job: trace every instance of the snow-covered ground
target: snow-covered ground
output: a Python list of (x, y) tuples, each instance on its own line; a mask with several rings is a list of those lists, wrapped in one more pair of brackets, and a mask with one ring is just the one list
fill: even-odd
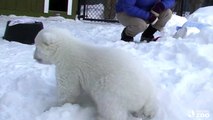
[[(114, 47), (118, 47), (143, 58), (140, 64), (143, 64), (152, 74), (157, 87), (157, 92), (160, 109), (160, 113), (155, 118), (155, 120), (213, 120), (213, 33), (213, 6), (200, 9), (186, 19), (185, 18), (174, 15), (161, 33), (157, 33), (156, 36), (160, 35), (162, 36), (157, 42), (143, 43), (127, 43), (119, 40), (121, 31), (123, 30), (123, 26), (117, 23), (99, 23), (65, 19), (61, 17), (53, 17), (45, 18), (43, 17), (35, 18), (23, 16), (20, 17), (12, 15), (8, 16), (0, 16), (0, 36), (4, 35), (7, 20), (23, 18), (29, 18), (43, 22), (44, 28), (50, 26), (57, 26), (69, 29), (75, 36), (81, 40), (99, 45)], [(37, 63), (33, 58), (34, 45), (28, 45), (15, 42), (9, 42), (0, 38), (0, 120), (95, 120), (95, 110), (91, 107), (83, 107), (76, 104), (67, 103), (62, 106), (56, 106), (56, 83), (54, 75), (54, 66), (44, 65)], [(176, 32), (176, 28), (181, 26), (184, 25), (177, 34)], [(140, 35), (135, 37), (136, 41), (140, 39)]]

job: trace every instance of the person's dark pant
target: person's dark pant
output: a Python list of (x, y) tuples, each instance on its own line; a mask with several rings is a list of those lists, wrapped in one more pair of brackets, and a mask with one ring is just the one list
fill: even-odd
[[(119, 21), (122, 25), (126, 26), (126, 30), (125, 31), (126, 35), (134, 37), (135, 36), (139, 33), (145, 31), (148, 26), (147, 21), (144, 21), (143, 19), (135, 17), (130, 16), (123, 12), (119, 13), (117, 13), (116, 16)], [(160, 14), (159, 19), (156, 24), (153, 25), (153, 27), (160, 31), (164, 27), (171, 17), (172, 16), (172, 12), (169, 8), (168, 10), (166, 10)]]

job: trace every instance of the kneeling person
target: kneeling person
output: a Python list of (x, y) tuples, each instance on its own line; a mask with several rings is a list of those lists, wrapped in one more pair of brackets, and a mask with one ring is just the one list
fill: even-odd
[(134, 41), (134, 35), (135, 37), (138, 33), (143, 32), (140, 41), (146, 41), (148, 42), (157, 40), (157, 38), (154, 38), (154, 33), (157, 31), (161, 31), (163, 27), (164, 27), (171, 17), (172, 13), (171, 9), (174, 5), (175, 4), (175, 0), (118, 0), (117, 4), (116, 5), (116, 14), (117, 18), (121, 24), (125, 26), (125, 27), (121, 35), (121, 40), (128, 42), (130, 42)]

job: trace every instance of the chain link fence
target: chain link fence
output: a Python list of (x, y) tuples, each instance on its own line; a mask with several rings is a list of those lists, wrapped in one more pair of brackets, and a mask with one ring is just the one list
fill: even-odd
[[(116, 20), (115, 13), (115, 8), (116, 0), (79, 0), (78, 11), (78, 17), (79, 19), (95, 21), (114, 22), (119, 22)], [(213, 0), (176, 0), (176, 4), (173, 10), (176, 14), (181, 16), (185, 16), (190, 14), (200, 7), (209, 6), (209, 5), (213, 5)]]
[(115, 8), (116, 0), (79, 0), (78, 13), (78, 18), (80, 19), (96, 21), (113, 22), (117, 22), (115, 15)]

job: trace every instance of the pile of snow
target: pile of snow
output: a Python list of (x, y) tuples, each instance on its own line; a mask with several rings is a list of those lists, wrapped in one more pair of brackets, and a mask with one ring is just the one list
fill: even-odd
[(189, 22), (190, 21), (194, 21), (200, 23), (206, 24), (213, 25), (213, 13), (210, 11), (213, 11), (213, 6), (207, 6), (209, 7), (204, 7), (197, 10), (191, 15), (188, 17)]
[[(124, 27), (122, 25), (114, 23), (97, 23), (66, 19), (58, 17), (43, 18), (45, 17), (34, 18), (23, 16), (18, 17), (13, 15), (7, 16), (0, 16), (0, 36), (3, 36), (7, 21), (12, 19), (29, 18), (36, 20), (43, 21), (44, 27), (53, 26), (57, 26), (67, 28), (79, 39), (86, 42), (91, 42), (98, 45), (103, 45), (113, 47), (117, 47), (128, 51), (133, 54), (144, 58), (141, 62), (153, 75), (152, 76), (157, 87), (160, 112), (155, 118), (154, 120), (213, 120), (213, 114), (213, 43), (212, 26), (212, 6), (200, 9), (191, 15), (188, 19), (174, 15), (161, 33), (156, 33), (162, 36), (157, 42), (143, 43), (127, 43), (120, 40), (120, 34)], [(54, 66), (44, 65), (38, 64), (33, 58), (34, 45), (27, 45), (15, 42), (9, 42), (0, 38), (0, 67), (0, 120), (74, 120), (95, 120), (95, 110), (91, 107), (83, 107), (76, 104), (67, 103), (62, 106), (56, 106), (56, 86)], [(191, 34), (187, 36), (175, 38), (173, 37), (177, 31), (176, 28), (181, 27), (188, 21), (192, 21), (201, 24), (205, 23), (210, 25), (210, 27), (204, 27), (194, 34)], [(140, 36), (139, 35), (134, 38), (139, 40)]]
[[(213, 13), (210, 12), (208, 12), (213, 10), (213, 7), (211, 6), (207, 7), (204, 7), (199, 9), (189, 16), (188, 17), (187, 22), (182, 25), (181, 27), (177, 28), (178, 30), (176, 34), (174, 36), (175, 38), (179, 38), (179, 37), (183, 38), (188, 37), (194, 37), (196, 38), (200, 36), (200, 34), (206, 34), (206, 36), (210, 36), (208, 34), (212, 33), (213, 27)], [(203, 37), (202, 35), (201, 37)]]

